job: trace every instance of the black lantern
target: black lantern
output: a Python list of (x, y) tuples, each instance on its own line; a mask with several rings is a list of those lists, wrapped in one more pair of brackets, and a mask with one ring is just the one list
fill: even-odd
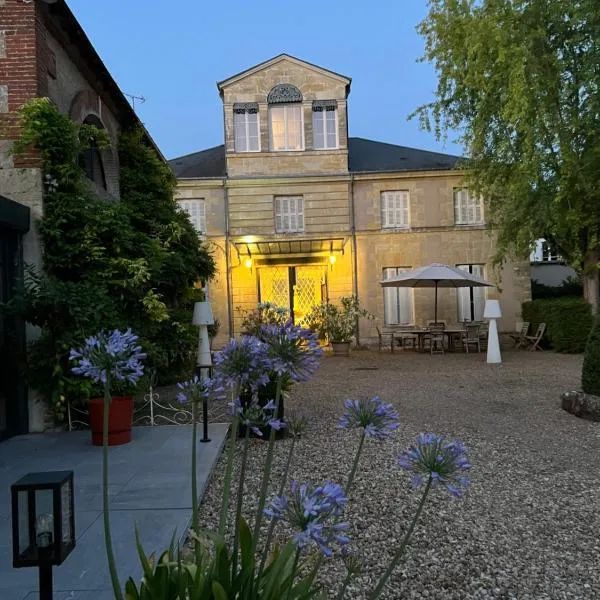
[(11, 486), (12, 504), (13, 564), (14, 568), (38, 566), (40, 571), (40, 599), (52, 598), (52, 566), (61, 564), (74, 548), (75, 540), (73, 471), (30, 473)]

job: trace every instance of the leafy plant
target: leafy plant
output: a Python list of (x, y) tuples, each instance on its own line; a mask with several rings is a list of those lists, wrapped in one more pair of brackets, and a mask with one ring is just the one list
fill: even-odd
[(355, 339), (359, 320), (361, 318), (373, 319), (374, 317), (366, 310), (361, 308), (358, 298), (354, 296), (340, 298), (341, 307), (339, 307), (328, 302), (314, 306), (306, 316), (304, 322), (307, 327), (316, 332), (320, 339), (324, 339), (331, 342), (350, 342)]
[(585, 347), (584, 359), (582, 371), (582, 388), (585, 393), (600, 396), (600, 318), (597, 318), (591, 331)]
[(263, 303), (259, 303), (257, 308), (249, 311), (240, 307), (236, 309), (242, 316), (242, 333), (245, 335), (259, 337), (262, 326), (271, 324), (276, 325), (282, 325), (290, 319), (289, 311), (283, 307), (279, 307), (272, 303), (267, 302)]

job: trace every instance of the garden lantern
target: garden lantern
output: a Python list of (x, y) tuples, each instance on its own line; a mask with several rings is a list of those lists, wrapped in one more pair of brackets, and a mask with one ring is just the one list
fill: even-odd
[(487, 353), (487, 363), (501, 363), (501, 355), (496, 320), (501, 317), (501, 313), (499, 301), (494, 299), (490, 299), (485, 302), (484, 314), (483, 317), (489, 320), (488, 342)]
[(52, 566), (61, 564), (71, 552), (75, 545), (73, 471), (29, 473), (11, 486), (13, 551), (13, 564), (14, 568), (38, 566), (39, 570), (39, 578), (40, 600), (52, 600)]
[[(212, 360), (208, 332), (208, 326), (214, 324), (214, 320), (211, 305), (209, 301), (195, 302), (193, 315), (192, 324), (199, 327), (199, 336), (197, 362), (197, 372), (198, 378), (209, 377), (212, 367)], [(203, 437), (200, 442), (207, 442), (212, 441), (208, 437), (208, 411), (207, 400), (203, 399)]]

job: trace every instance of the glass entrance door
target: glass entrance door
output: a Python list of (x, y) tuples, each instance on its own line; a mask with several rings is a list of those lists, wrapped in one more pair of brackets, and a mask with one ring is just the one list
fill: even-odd
[(289, 311), (294, 323), (301, 325), (303, 320), (312, 307), (321, 303), (324, 299), (323, 295), (326, 288), (326, 274), (325, 267), (318, 265), (308, 265), (304, 266), (289, 266), (261, 267), (259, 271), (260, 301), (272, 303)]

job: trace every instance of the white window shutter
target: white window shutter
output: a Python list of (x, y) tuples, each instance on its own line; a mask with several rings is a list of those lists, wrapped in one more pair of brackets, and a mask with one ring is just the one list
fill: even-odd
[(302, 232), (304, 231), (304, 211), (303, 198), (299, 197), (296, 199), (297, 205), (297, 216), (298, 222), (297, 231)]
[(275, 228), (278, 233), (283, 230), (282, 208), (283, 198), (275, 198)]

